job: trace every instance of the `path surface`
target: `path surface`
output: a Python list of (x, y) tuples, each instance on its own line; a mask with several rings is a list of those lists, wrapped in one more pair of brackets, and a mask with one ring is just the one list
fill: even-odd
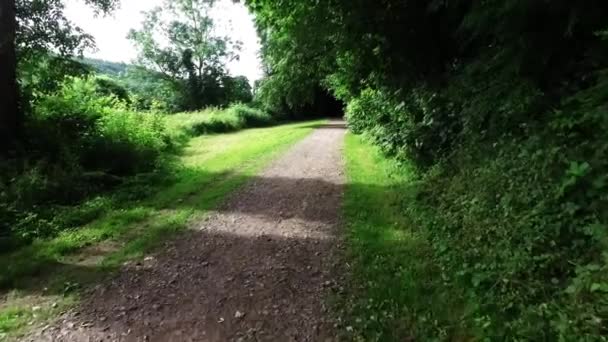
[(75, 312), (67, 314), (53, 327), (48, 328), (29, 338), (38, 341), (321, 341), (333, 341), (333, 321), (324, 304), (326, 296), (337, 281), (332, 271), (340, 244), (337, 234), (344, 182), (341, 152), (344, 130), (341, 122), (334, 121), (305, 138), (242, 189), (231, 196), (221, 208), (206, 220), (175, 240), (167, 243), (161, 252), (123, 270), (108, 283), (98, 286)]

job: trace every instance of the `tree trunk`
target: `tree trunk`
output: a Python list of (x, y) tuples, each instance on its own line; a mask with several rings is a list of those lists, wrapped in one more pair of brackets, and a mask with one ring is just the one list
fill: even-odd
[(18, 87), (16, 79), (16, 63), (15, 40), (16, 27), (15, 0), (0, 0), (0, 155), (8, 152), (10, 148), (14, 146), (17, 139), (20, 135), (22, 121), (18, 105)]

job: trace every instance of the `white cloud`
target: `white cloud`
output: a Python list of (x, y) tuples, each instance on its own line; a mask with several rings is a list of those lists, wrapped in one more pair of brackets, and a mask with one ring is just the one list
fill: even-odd
[[(86, 51), (85, 56), (118, 62), (130, 62), (137, 57), (137, 51), (126, 37), (130, 29), (139, 27), (143, 19), (142, 11), (146, 11), (162, 4), (162, 0), (122, 0), (120, 8), (108, 16), (95, 16), (94, 11), (81, 0), (67, 0), (65, 12), (67, 18), (83, 29), (94, 37), (97, 45), (97, 51)], [(217, 24), (217, 33), (224, 35), (229, 35), (235, 40), (240, 40), (243, 44), (239, 60), (230, 62), (228, 66), (231, 75), (246, 75), (251, 82), (262, 77), (263, 73), (258, 55), (260, 47), (252, 16), (244, 5), (227, 0), (222, 0), (217, 3), (212, 15)]]

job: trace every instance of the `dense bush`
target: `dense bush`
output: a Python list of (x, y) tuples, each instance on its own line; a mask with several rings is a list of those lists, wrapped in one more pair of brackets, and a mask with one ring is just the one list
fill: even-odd
[(272, 116), (264, 111), (241, 104), (235, 104), (226, 109), (212, 108), (197, 112), (189, 112), (170, 115), (167, 118), (170, 126), (179, 131), (184, 131), (190, 135), (198, 135), (214, 133), (221, 133), (234, 131), (250, 127), (263, 127), (271, 124), (275, 121)]
[(472, 335), (499, 339), (566, 340), (600, 340), (605, 333), (608, 316), (607, 239), (608, 208), (607, 163), (603, 157), (608, 149), (603, 133), (608, 129), (608, 80), (602, 70), (593, 75), (596, 80), (593, 86), (580, 89), (543, 112), (541, 104), (548, 99), (524, 80), (514, 87), (489, 75), (476, 79), (492, 85), (481, 89), (459, 87), (464, 76), (458, 76), (453, 85), (432, 96), (416, 96), (425, 90), (416, 87), (410, 95), (400, 97), (383, 90), (365, 89), (349, 103), (347, 116), (352, 130), (366, 135), (386, 152), (404, 161), (412, 162), (423, 171), (420, 193), (417, 201), (404, 203), (403, 209), (428, 235), (444, 280), (463, 300), (468, 308), (462, 319)]
[[(416, 167), (421, 175), (419, 198), (403, 204), (404, 216), (409, 211), (429, 237), (442, 278), (464, 302), (460, 322), (470, 339), (511, 340), (604, 340), (608, 327), (608, 284), (606, 280), (608, 221), (606, 143), (608, 112), (606, 18), (608, 3), (597, 0), (578, 2), (559, 0), (549, 2), (527, 1), (334, 1), (330, 2), (249, 0), (263, 34), (263, 53), (270, 75), (262, 90), (275, 105), (300, 106), (315, 85), (324, 85), (347, 104), (348, 126), (355, 132), (364, 134), (389, 154)], [(417, 336), (424, 341), (452, 329), (442, 325), (427, 336)], [(430, 332), (431, 323), (419, 330)], [(446, 338), (460, 340), (460, 335)]]
[(86, 197), (120, 183), (122, 177), (156, 169), (165, 153), (175, 145), (166, 131), (163, 118), (157, 114), (129, 112), (125, 103), (114, 96), (101, 96), (95, 78), (68, 78), (55, 93), (39, 95), (26, 122), (28, 135), (27, 154), (12, 160), (2, 160), (0, 182), (0, 218), (4, 226), (2, 231), (11, 233), (14, 239), (26, 241), (36, 237), (50, 236), (63, 228), (54, 222), (52, 206), (76, 203)]
[(419, 165), (428, 166), (448, 153), (454, 143), (454, 138), (461, 129), (461, 124), (457, 115), (439, 96), (424, 89), (416, 89), (403, 99), (396, 95), (390, 95), (388, 91), (378, 90), (367, 88), (349, 102), (346, 112), (349, 128), (356, 133), (364, 133), (386, 153), (401, 159), (410, 159)]
[(110, 78), (101, 76), (102, 77), (96, 77), (95, 80), (97, 92), (99, 94), (103, 97), (107, 97), (112, 96), (118, 100), (127, 104), (130, 104), (131, 102), (129, 91), (123, 86), (114, 80)]
[(125, 103), (114, 96), (100, 96), (100, 91), (95, 79), (87, 79), (71, 78), (66, 81), (59, 92), (42, 97), (35, 106), (31, 120), (32, 128), (30, 132), (36, 133), (31, 142), (39, 145), (37, 149), (45, 151), (47, 156), (55, 157), (57, 161), (72, 160), (86, 169), (96, 170), (118, 175), (130, 174), (153, 168), (155, 161), (169, 145), (168, 137), (164, 130), (161, 117), (155, 114), (130, 112)]

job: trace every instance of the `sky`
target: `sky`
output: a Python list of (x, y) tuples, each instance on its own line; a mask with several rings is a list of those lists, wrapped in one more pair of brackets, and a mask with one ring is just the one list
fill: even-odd
[[(142, 11), (147, 11), (162, 4), (163, 0), (121, 0), (121, 7), (108, 16), (96, 16), (91, 8), (85, 4), (83, 0), (66, 0), (65, 16), (95, 38), (97, 51), (86, 51), (85, 56), (117, 62), (129, 63), (137, 57), (137, 51), (132, 44), (126, 37), (130, 29), (140, 27), (143, 19)], [(244, 5), (230, 0), (220, 0), (216, 5), (212, 15), (216, 23), (217, 34), (228, 35), (234, 40), (240, 40), (243, 44), (239, 60), (227, 63), (231, 76), (245, 75), (251, 83), (263, 76), (259, 54), (260, 47), (252, 16)]]

